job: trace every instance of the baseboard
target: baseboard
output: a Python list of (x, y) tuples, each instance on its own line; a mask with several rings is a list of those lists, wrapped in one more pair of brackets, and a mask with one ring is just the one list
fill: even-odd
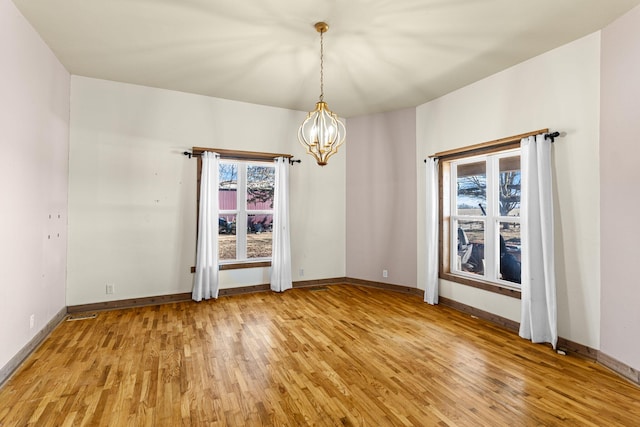
[(518, 332), (519, 328), (519, 323), (507, 318), (485, 311), (479, 309), (456, 301), (445, 297), (439, 296), (439, 304), (456, 310), (498, 325), (514, 332)]
[[(219, 290), (219, 296), (227, 296), (236, 295), (259, 292), (265, 292), (271, 290), (270, 284), (264, 284), (260, 285), (257, 285), (234, 288), (223, 289)], [(334, 278), (332, 279), (324, 279), (292, 282), (292, 288), (304, 288), (328, 285), (341, 284), (347, 283), (345, 278)]]
[(21, 350), (0, 369), (0, 388), (20, 366), (44, 340), (65, 318), (67, 314), (67, 308), (64, 307), (30, 340)]
[[(270, 284), (263, 284), (259, 285), (246, 286), (234, 288), (220, 289), (218, 293), (219, 297), (225, 296), (229, 296), (245, 294), (252, 293), (265, 292), (270, 290)], [(191, 299), (191, 294), (188, 298)]]
[(315, 280), (299, 281), (293, 281), (293, 288), (300, 288), (321, 286), (330, 285), (342, 284), (346, 284), (348, 279), (345, 277), (338, 278), (320, 279)]
[(360, 286), (370, 287), (385, 290), (408, 294), (418, 296), (423, 296), (425, 291), (417, 288), (380, 282), (372, 281), (361, 279), (349, 278), (345, 278), (343, 283)]
[(99, 311), (119, 309), (130, 308), (144, 306), (164, 304), (169, 303), (190, 301), (192, 296), (191, 292), (185, 293), (129, 299), (86, 304), (69, 306), (67, 308), (68, 313), (75, 313), (91, 311)]
[(577, 343), (561, 337), (558, 337), (557, 348), (568, 353), (572, 353), (586, 358), (592, 360), (597, 361), (598, 359), (599, 351), (585, 345)]
[[(127, 299), (86, 304), (69, 306), (67, 308), (67, 313), (75, 313), (93, 311), (100, 311), (131, 308), (144, 306), (164, 304), (178, 302), (192, 301), (192, 292), (182, 293), (158, 296)], [(219, 296), (228, 296), (259, 292), (270, 291), (270, 284), (262, 284), (233, 288), (219, 289)], [(346, 278), (337, 278), (323, 279), (293, 282), (293, 287), (297, 288), (346, 283)]]
[(599, 363), (615, 372), (634, 383), (640, 385), (640, 371), (635, 369), (600, 351), (598, 354), (597, 359), (598, 363)]

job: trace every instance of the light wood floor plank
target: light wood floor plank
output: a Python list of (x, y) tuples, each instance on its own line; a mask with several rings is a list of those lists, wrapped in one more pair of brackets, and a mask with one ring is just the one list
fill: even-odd
[(281, 294), (267, 293), (238, 295), (200, 303), (177, 303), (99, 313), (96, 319), (63, 322), (0, 391), (0, 426), (445, 426), (532, 426), (537, 425), (640, 426), (640, 389), (594, 362), (555, 354), (548, 346), (531, 344), (509, 331), (445, 307), (429, 306), (414, 296), (361, 287), (337, 285), (322, 290), (296, 289)]

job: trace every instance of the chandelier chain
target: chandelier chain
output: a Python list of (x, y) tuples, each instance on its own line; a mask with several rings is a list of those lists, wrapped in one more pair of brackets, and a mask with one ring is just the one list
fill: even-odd
[(323, 37), (324, 31), (320, 31), (320, 96), (319, 100), (323, 103), (324, 93), (324, 76), (323, 72), (324, 56), (324, 52)]

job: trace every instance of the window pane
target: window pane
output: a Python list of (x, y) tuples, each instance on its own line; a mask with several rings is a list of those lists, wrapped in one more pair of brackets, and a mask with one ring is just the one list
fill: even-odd
[(270, 214), (252, 214), (247, 216), (247, 258), (258, 258), (271, 257), (272, 253), (272, 228), (273, 216)]
[(500, 222), (500, 273), (501, 279), (515, 283), (521, 283), (521, 246), (520, 223)]
[(237, 190), (238, 170), (238, 165), (233, 163), (219, 163), (219, 210), (237, 210), (237, 198), (236, 194)]
[(271, 166), (248, 165), (247, 170), (247, 210), (268, 210), (273, 209), (273, 202), (275, 182), (275, 168)]
[(520, 160), (520, 156), (513, 156), (499, 159), (499, 211), (500, 216), (519, 216), (520, 210), (521, 191), (520, 188), (521, 181)]
[(229, 214), (227, 215), (221, 215), (219, 218), (218, 240), (219, 252), (219, 256), (220, 260), (232, 260), (236, 258), (236, 214)]
[(457, 245), (457, 269), (461, 271), (482, 275), (484, 274), (484, 253), (485, 231), (485, 225), (483, 221), (458, 221), (458, 227), (456, 243)]
[(457, 165), (457, 207), (459, 215), (474, 215), (479, 216), (484, 215), (483, 209), (486, 209), (486, 161)]

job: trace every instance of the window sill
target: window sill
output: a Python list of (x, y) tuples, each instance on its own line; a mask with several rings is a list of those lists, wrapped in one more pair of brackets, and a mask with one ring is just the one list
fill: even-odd
[(252, 268), (271, 267), (271, 261), (269, 260), (267, 261), (255, 261), (245, 262), (227, 263), (223, 263), (219, 264), (219, 270), (226, 270), (239, 269)]
[(468, 286), (511, 297), (518, 299), (521, 299), (521, 292), (520, 290), (498, 284), (492, 282), (477, 280), (448, 273), (440, 273), (438, 278), (458, 283)]
[[(271, 267), (271, 261), (253, 261), (251, 262), (245, 262), (229, 263), (219, 264), (219, 270), (232, 270), (237, 269), (256, 268)], [(191, 269), (191, 273), (195, 273), (196, 267), (192, 265)]]

